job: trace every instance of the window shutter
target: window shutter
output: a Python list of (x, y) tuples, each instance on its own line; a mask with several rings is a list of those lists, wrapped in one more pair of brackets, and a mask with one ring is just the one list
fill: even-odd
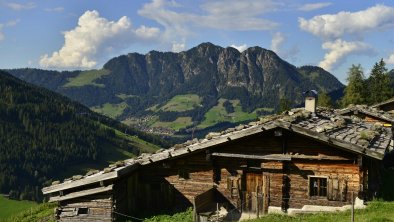
[(327, 199), (329, 200), (338, 201), (346, 201), (347, 191), (347, 182), (345, 179), (331, 178), (328, 181), (327, 195)]
[(340, 186), (340, 200), (342, 201), (346, 201), (347, 197), (346, 199), (347, 193), (347, 182), (344, 178), (342, 181), (341, 179)]
[(328, 187), (327, 198), (330, 200), (340, 200), (340, 193), (339, 180), (336, 178), (331, 178), (329, 179), (328, 180)]
[(333, 194), (332, 189), (333, 191), (333, 183), (331, 178), (328, 179), (327, 188), (327, 199), (329, 200), (333, 200)]

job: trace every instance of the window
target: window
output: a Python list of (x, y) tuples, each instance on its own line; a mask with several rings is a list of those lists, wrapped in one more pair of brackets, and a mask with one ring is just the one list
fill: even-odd
[(89, 212), (88, 208), (78, 208), (78, 210), (77, 214), (80, 215), (88, 214), (88, 210)]
[(327, 178), (325, 177), (309, 177), (309, 195), (312, 197), (326, 197), (327, 195)]

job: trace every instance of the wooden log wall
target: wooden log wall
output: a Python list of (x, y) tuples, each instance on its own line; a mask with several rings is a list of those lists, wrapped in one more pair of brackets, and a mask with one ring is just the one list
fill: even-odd
[[(342, 164), (327, 162), (314, 163), (308, 162), (292, 162), (289, 166), (287, 175), (290, 181), (289, 202), (289, 207), (294, 208), (300, 208), (304, 205), (315, 205), (338, 206), (342, 206), (350, 203), (351, 191), (357, 196), (360, 185), (359, 169), (357, 165), (346, 163), (347, 164)], [(311, 197), (309, 193), (309, 183), (308, 176), (312, 176), (327, 177), (327, 197)], [(336, 192), (334, 191), (330, 191), (330, 185), (331, 181), (335, 181), (334, 186), (339, 186), (337, 193), (331, 195), (339, 197), (330, 199), (330, 192)]]
[(113, 202), (111, 194), (96, 194), (98, 195), (93, 195), (61, 202), (57, 210), (58, 221), (67, 222), (76, 221), (89, 221), (108, 222), (112, 221), (112, 217), (113, 209), (112, 211)]

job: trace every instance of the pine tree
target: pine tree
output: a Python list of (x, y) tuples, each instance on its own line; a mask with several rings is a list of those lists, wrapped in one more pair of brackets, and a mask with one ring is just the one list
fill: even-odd
[(318, 97), (318, 106), (332, 108), (333, 106), (332, 101), (331, 99), (325, 91), (324, 91), (320, 93)]
[(391, 87), (391, 80), (388, 74), (387, 69), (385, 66), (386, 65), (383, 59), (382, 59), (378, 62), (376, 62), (371, 72), (371, 74), (369, 78), (369, 84), (370, 98), (369, 103), (371, 104), (378, 103), (384, 101), (388, 99), (393, 95), (393, 91)]
[(348, 85), (346, 86), (344, 96), (341, 101), (342, 107), (346, 107), (351, 104), (364, 104), (368, 101), (366, 101), (365, 81), (365, 77), (361, 66), (359, 63), (357, 66), (353, 64), (351, 68), (349, 70), (347, 79)]
[(277, 113), (282, 113), (282, 112), (290, 110), (292, 106), (292, 102), (286, 98), (282, 97), (281, 99), (280, 97), (279, 112)]

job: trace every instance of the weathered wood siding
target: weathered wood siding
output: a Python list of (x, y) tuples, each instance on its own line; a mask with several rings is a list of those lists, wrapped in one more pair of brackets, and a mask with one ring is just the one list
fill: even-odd
[(62, 201), (57, 209), (58, 221), (83, 221), (91, 221), (108, 222), (112, 221), (112, 211), (113, 202), (111, 194), (102, 194), (98, 195), (87, 196), (82, 198), (73, 199), (65, 201)]
[[(292, 208), (300, 208), (304, 205), (315, 205), (338, 206), (342, 206), (350, 203), (350, 196), (353, 191), (357, 196), (359, 189), (359, 170), (357, 165), (351, 164), (326, 163), (296, 162), (288, 164), (288, 169), (286, 175), (289, 179), (289, 199), (288, 206)], [(308, 175), (327, 177), (327, 197), (310, 197), (309, 190)], [(330, 182), (335, 181), (338, 185), (337, 191), (330, 191)], [(329, 200), (330, 192), (337, 192), (334, 194), (330, 194), (338, 197), (336, 198), (331, 198), (334, 200)], [(272, 205), (276, 204), (279, 207), (278, 203), (272, 203)], [(342, 194), (342, 189), (344, 193)]]

